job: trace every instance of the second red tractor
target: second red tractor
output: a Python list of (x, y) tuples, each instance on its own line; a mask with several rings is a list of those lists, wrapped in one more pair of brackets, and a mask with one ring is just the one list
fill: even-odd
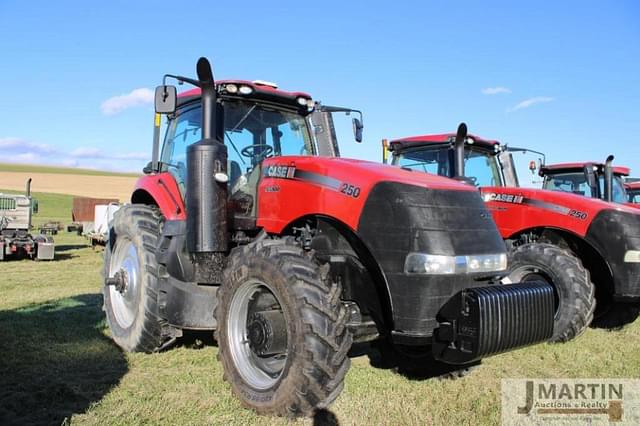
[[(548, 190), (556, 184), (553, 168), (542, 168), (546, 174), (545, 189), (520, 188), (511, 152), (523, 150), (509, 148), (497, 141), (466, 134), (466, 127), (463, 122), (457, 134), (435, 134), (397, 139), (388, 144), (393, 164), (407, 170), (430, 173), (462, 180), (478, 188), (510, 251), (510, 273), (503, 282), (537, 280), (544, 280), (554, 286), (560, 306), (556, 314), (553, 341), (566, 341), (581, 333), (590, 323), (595, 313), (599, 325), (620, 325), (636, 319), (640, 302), (640, 210), (600, 199), (600, 194), (606, 198), (617, 200), (625, 190), (615, 172), (628, 173), (626, 169), (612, 168), (611, 159), (602, 166), (591, 164), (573, 167), (571, 173), (577, 177), (570, 191)], [(586, 198), (584, 193), (592, 191), (599, 197)]]

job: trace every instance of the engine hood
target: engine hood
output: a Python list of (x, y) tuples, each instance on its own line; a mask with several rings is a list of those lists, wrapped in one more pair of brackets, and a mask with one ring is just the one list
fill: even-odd
[(640, 215), (640, 210), (628, 207), (621, 204), (611, 203), (575, 194), (557, 191), (528, 188), (508, 187), (482, 187), (481, 192), (484, 200), (493, 214), (504, 237), (509, 237), (514, 233), (530, 227), (550, 227), (564, 229), (584, 237), (593, 220), (602, 212), (606, 211), (621, 212), (632, 215)]
[(297, 170), (304, 170), (313, 172), (342, 181), (357, 180), (361, 186), (371, 187), (380, 182), (397, 182), (434, 189), (440, 189), (466, 191), (473, 191), (477, 189), (464, 183), (436, 175), (408, 170), (388, 165), (362, 160), (328, 157), (290, 156), (284, 156), (269, 159), (265, 161), (265, 168), (275, 165), (294, 165)]

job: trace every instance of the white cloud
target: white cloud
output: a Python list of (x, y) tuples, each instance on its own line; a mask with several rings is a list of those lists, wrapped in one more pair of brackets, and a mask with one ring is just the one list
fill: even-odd
[(104, 115), (114, 115), (119, 113), (126, 109), (139, 106), (153, 103), (154, 97), (154, 93), (151, 89), (145, 88), (139, 88), (131, 91), (130, 93), (112, 97), (108, 99), (101, 104), (101, 109)]
[(505, 94), (509, 94), (512, 93), (511, 89), (504, 87), (499, 86), (497, 87), (492, 87), (484, 88), (481, 90), (482, 94), (487, 95)]
[(0, 137), (0, 152), (3, 153), (7, 152), (15, 154), (24, 153), (47, 154), (52, 154), (58, 152), (56, 148), (50, 145), (36, 143), (22, 138), (10, 137)]
[(556, 99), (552, 97), (539, 96), (528, 99), (524, 100), (508, 110), (509, 111), (516, 111), (522, 109), (528, 108), (533, 105), (543, 103), (553, 102)]
[(36, 143), (27, 139), (12, 137), (0, 137), (0, 162), (50, 165), (87, 168), (103, 170), (120, 171), (139, 171), (150, 158), (150, 154), (142, 152), (106, 153), (99, 148), (88, 146), (81, 147), (68, 151), (57, 148), (51, 145)]
[(104, 158), (104, 154), (98, 148), (92, 147), (80, 147), (70, 152), (69, 155), (76, 158)]

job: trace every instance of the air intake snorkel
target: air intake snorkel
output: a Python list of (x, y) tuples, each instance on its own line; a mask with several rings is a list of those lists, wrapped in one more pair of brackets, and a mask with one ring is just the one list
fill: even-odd
[(464, 147), (467, 136), (467, 125), (464, 123), (460, 123), (457, 130), (456, 136), (454, 142), (455, 166), (455, 171), (454, 178), (460, 180), (466, 180), (465, 178)]
[(195, 264), (195, 278), (197, 282), (212, 283), (220, 283), (221, 273), (225, 253), (228, 251), (229, 235), (227, 224), (227, 181), (227, 148), (219, 138), (217, 130), (217, 108), (215, 82), (209, 61), (205, 58), (199, 58), (197, 65), (198, 81), (189, 81), (201, 88), (202, 126), (202, 139), (187, 147), (186, 205), (187, 215), (187, 248)]
[(613, 172), (612, 163), (614, 159), (614, 155), (609, 155), (605, 161), (604, 170), (604, 197), (605, 201), (609, 202), (613, 202)]

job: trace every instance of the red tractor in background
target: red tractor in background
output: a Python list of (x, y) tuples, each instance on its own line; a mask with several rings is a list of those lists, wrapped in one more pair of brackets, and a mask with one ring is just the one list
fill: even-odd
[(625, 183), (625, 189), (627, 193), (628, 201), (632, 206), (640, 207), (640, 180), (628, 179)]
[[(581, 194), (520, 187), (511, 152), (526, 151), (520, 148), (510, 148), (497, 142), (466, 134), (466, 126), (463, 122), (457, 131), (465, 136), (453, 134), (425, 135), (394, 140), (387, 145), (393, 157), (392, 164), (407, 170), (426, 172), (465, 181), (478, 188), (510, 250), (510, 268), (506, 283), (513, 281), (543, 280), (554, 285), (560, 306), (555, 319), (554, 341), (566, 341), (581, 333), (590, 323), (595, 312), (597, 324), (607, 327), (618, 327), (637, 318), (640, 301), (640, 211), (594, 198), (586, 198)], [(604, 183), (599, 186), (595, 168), (590, 162), (583, 170), (591, 187), (599, 196), (601, 187), (605, 198), (613, 198), (618, 181), (610, 157), (600, 175)]]
[[(625, 185), (625, 179), (630, 173), (629, 168), (620, 166), (612, 166), (613, 156), (610, 156), (605, 163), (589, 162), (563, 163), (540, 166), (539, 174), (543, 179), (543, 189), (567, 192), (621, 204), (626, 204), (636, 207), (630, 202)], [(608, 180), (605, 175), (609, 169), (612, 174), (610, 192), (605, 184)]]
[[(506, 269), (506, 250), (499, 233), (477, 190), (459, 182), (370, 162), (335, 158), (337, 147), (327, 144), (332, 132), (313, 116), (332, 111), (329, 107), (317, 109), (309, 94), (283, 91), (265, 82), (214, 81), (209, 62), (202, 57), (197, 63), (198, 79), (170, 75), (166, 76), (198, 87), (177, 96), (175, 87), (164, 84), (156, 89), (156, 115), (152, 160), (133, 192), (130, 203), (116, 213), (105, 250), (104, 273), (104, 308), (114, 341), (126, 351), (153, 352), (167, 347), (186, 330), (214, 330), (225, 377), (242, 403), (260, 413), (289, 416), (308, 415), (332, 402), (340, 393), (350, 363), (348, 356), (352, 343), (383, 339), (418, 367), (449, 365), (454, 371), (476, 363), (482, 357), (547, 340), (552, 336), (555, 305), (552, 286), (541, 281), (499, 286)], [(161, 115), (168, 117), (166, 136), (160, 150)], [(361, 132), (361, 120), (356, 120), (356, 139)]]

